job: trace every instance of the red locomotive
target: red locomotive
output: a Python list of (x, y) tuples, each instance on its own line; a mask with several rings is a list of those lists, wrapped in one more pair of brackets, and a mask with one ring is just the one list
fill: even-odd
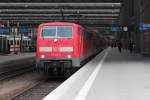
[(96, 54), (101, 50), (102, 50), (104, 46), (104, 42), (102, 38), (95, 32), (90, 30), (88, 30), (79, 25), (74, 23), (62, 22), (50, 22), (48, 23), (44, 23), (39, 25), (38, 29), (37, 40), (36, 65), (37, 70), (46, 73), (51, 73), (54, 71), (60, 71), (64, 73), (68, 73), (68, 71), (70, 72), (71, 70), (75, 68), (79, 68), (88, 58)]

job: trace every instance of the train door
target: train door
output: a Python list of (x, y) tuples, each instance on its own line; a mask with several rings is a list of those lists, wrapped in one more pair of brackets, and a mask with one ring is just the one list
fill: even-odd
[(10, 38), (10, 52), (14, 52), (14, 40), (11, 40)]
[(7, 50), (7, 37), (4, 37), (4, 51), (6, 54)]
[(4, 43), (4, 38), (2, 36), (1, 41), (1, 52), (5, 52), (3, 51), (4, 49), (4, 45), (3, 47)]
[(0, 36), (0, 52), (2, 52), (2, 36)]
[(7, 52), (10, 53), (10, 42), (11, 41), (7, 40)]
[(5, 36), (3, 39), (3, 52), (6, 52), (6, 47), (7, 43), (6, 45), (7, 41), (5, 40), (7, 40)]
[(0, 38), (0, 52), (5, 53), (7, 49), (7, 38), (2, 36)]

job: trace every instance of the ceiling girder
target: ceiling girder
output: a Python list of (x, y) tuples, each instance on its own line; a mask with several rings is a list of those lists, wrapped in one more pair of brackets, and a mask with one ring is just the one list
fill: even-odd
[[(64, 18), (58, 17), (0, 17), (1, 20), (8, 20), (21, 19), (35, 19), (44, 20), (42, 19), (46, 20), (44, 19), (48, 20), (50, 19), (53, 20), (61, 20)], [(74, 19), (77, 20), (115, 20), (119, 18), (115, 18), (103, 17), (104, 18), (99, 17), (93, 18), (95, 17), (87, 17), (81, 18), (83, 17), (79, 18), (73, 18), (67, 17), (69, 18), (65, 18), (63, 19), (70, 20)]]
[(40, 6), (49, 7), (51, 6), (52, 7), (58, 7), (56, 6), (60, 7), (64, 7), (68, 6), (75, 7), (121, 7), (122, 5), (122, 3), (120, 2), (118, 3), (0, 3), (0, 6), (3, 7), (42, 7)]
[[(79, 14), (83, 13), (84, 12), (89, 12), (87, 13), (93, 12), (97, 13), (102, 12), (106, 13), (104, 12), (109, 13), (119, 13), (120, 11), (120, 9), (63, 9), (62, 12), (64, 13), (68, 13), (66, 12), (70, 13), (73, 12)], [(0, 9), (0, 13), (6, 12), (4, 13), (11, 12), (52, 12), (50, 13), (54, 12), (52, 13), (59, 12), (60, 14), (61, 10), (61, 9)]]
[[(55, 22), (58, 20), (45, 19), (41, 20), (31, 19), (33, 20), (29, 19), (23, 19), (25, 20), (21, 19), (16, 19), (18, 20), (14, 19), (16, 20), (10, 20), (13, 22), (47, 22), (45, 21), (50, 22)], [(93, 23), (103, 22), (103, 24), (106, 23), (113, 23), (118, 21), (116, 20), (112, 20), (114, 21), (108, 20), (88, 20), (90, 21), (86, 20), (81, 20), (78, 22), (82, 22)], [(77, 22), (77, 20), (68, 20), (68, 22)], [(5, 21), (9, 21), (7, 20), (2, 20)]]
[(77, 21), (81, 23), (88, 24), (93, 24), (91, 25), (100, 24), (100, 25), (103, 24), (109, 25), (116, 23), (118, 23), (119, 16), (120, 14), (120, 10), (122, 6), (122, 4), (121, 2), (115, 3), (75, 3), (67, 3), (63, 2), (65, 3), (0, 3), (0, 19), (6, 22), (8, 21), (17, 22), (21, 22), (25, 23), (30, 22), (28, 23), (39, 22), (58, 21), (66, 20), (70, 22), (72, 21), (75, 22)]
[[(3, 14), (0, 14), (0, 17), (4, 16), (5, 17), (9, 17), (7, 16), (14, 17), (58, 17), (62, 16), (61, 14), (12, 14), (14, 13), (10, 14), (5, 14), (7, 13)], [(83, 16), (88, 17), (117, 17), (120, 15), (118, 14), (78, 14), (80, 15), (74, 14), (64, 14), (62, 15), (66, 17), (82, 16), (85, 17)]]

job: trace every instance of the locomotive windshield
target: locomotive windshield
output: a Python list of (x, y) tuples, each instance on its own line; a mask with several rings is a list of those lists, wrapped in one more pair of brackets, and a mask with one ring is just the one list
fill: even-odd
[(71, 38), (72, 37), (73, 29), (72, 31), (72, 26), (44, 26), (42, 30), (41, 36), (44, 38)]
[(53, 26), (49, 27), (43, 27), (42, 33), (42, 37), (55, 37), (56, 33), (56, 27), (51, 27)]

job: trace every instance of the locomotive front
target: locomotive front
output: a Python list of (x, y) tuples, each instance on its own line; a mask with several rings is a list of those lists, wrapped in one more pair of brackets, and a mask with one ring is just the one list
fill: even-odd
[(61, 23), (51, 23), (41, 24), (38, 29), (37, 42), (36, 65), (36, 69), (37, 67), (38, 71), (41, 71), (45, 73), (51, 73), (58, 70), (62, 72), (71, 68), (73, 64), (74, 65), (80, 65), (76, 62), (78, 62), (76, 58), (77, 58), (77, 54), (76, 56), (75, 52), (78, 49), (76, 45), (76, 35), (74, 34), (76, 30), (76, 29), (75, 25), (68, 23), (63, 23), (59, 22)]

